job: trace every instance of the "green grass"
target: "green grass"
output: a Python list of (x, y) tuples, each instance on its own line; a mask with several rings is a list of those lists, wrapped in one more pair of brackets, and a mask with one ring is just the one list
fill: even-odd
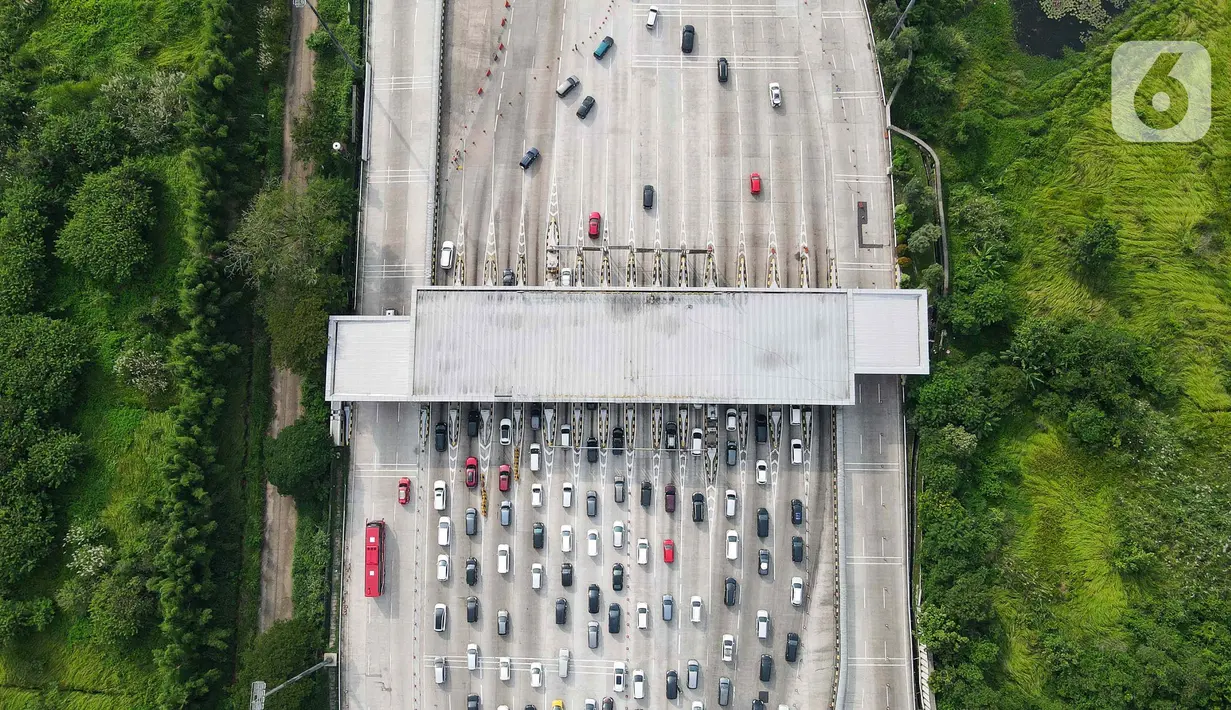
[[(1088, 651), (1135, 644), (1130, 616), (1153, 619), (1160, 605), (1193, 603), (1195, 609), (1228, 593), (1226, 577), (1210, 569), (1225, 540), (1225, 508), (1218, 513), (1214, 501), (1222, 498), (1231, 425), (1227, 346), (1231, 341), (1231, 262), (1226, 216), (1231, 185), (1231, 115), (1218, 109), (1231, 105), (1231, 66), (1231, 6), (1212, 0), (1166, 1), (1136, 4), (1087, 50), (1054, 60), (1024, 55), (1014, 44), (1009, 3), (978, 3), (960, 26), (972, 50), (958, 77), (960, 114), (985, 116), (975, 139), (961, 146), (936, 139), (950, 190), (965, 182), (992, 191), (1015, 211), (1020, 258), (1009, 276), (1025, 315), (1068, 315), (1120, 325), (1158, 346), (1179, 386), (1180, 397), (1166, 412), (1177, 434), (1177, 454), (1151, 454), (1153, 464), (1129, 465), (1125, 460), (1084, 455), (1048, 422), (1004, 428), (988, 448), (1009, 452), (1021, 475), (1007, 502), (999, 583), (992, 591), (1004, 677), (989, 684), (1013, 684), (1039, 707), (1053, 708), (1057, 697), (1044, 637), (1057, 638)], [(1115, 45), (1129, 39), (1191, 39), (1203, 43), (1213, 59), (1214, 121), (1205, 138), (1193, 144), (1132, 144), (1117, 137), (1110, 124), (1110, 61)], [(1111, 273), (1096, 283), (1076, 276), (1061, 239), (1066, 230), (1081, 230), (1096, 216), (1120, 223), (1121, 253)], [(1125, 574), (1114, 565), (1117, 550), (1134, 541), (1157, 553), (1159, 561), (1148, 574)], [(1166, 618), (1181, 635), (1191, 619)], [(956, 251), (962, 251), (961, 236), (950, 235)]]

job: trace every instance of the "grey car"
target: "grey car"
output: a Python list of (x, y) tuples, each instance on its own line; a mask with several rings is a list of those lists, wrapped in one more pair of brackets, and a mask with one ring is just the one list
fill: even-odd
[(588, 632), (587, 630), (588, 644), (589, 648), (594, 649), (598, 648), (600, 634), (600, 630), (598, 622), (592, 621), (588, 623)]
[(614, 498), (616, 503), (622, 503), (625, 501), (626, 493), (626, 485), (624, 475), (616, 475), (614, 481)]
[(594, 107), (595, 101), (594, 96), (586, 96), (581, 103), (576, 113), (577, 117), (580, 119), (585, 119)]
[(465, 535), (472, 536), (477, 533), (477, 526), (478, 512), (476, 508), (471, 507), (467, 509), (465, 517)]
[(512, 511), (511, 502), (507, 501), (502, 501), (500, 508), (500, 525), (508, 527), (511, 523), (511, 519)]
[(593, 518), (597, 516), (598, 496), (597, 492), (593, 490), (587, 491), (586, 502), (586, 510), (587, 516)]
[(729, 677), (721, 677), (719, 681), (718, 690), (718, 705), (726, 707), (730, 702), (732, 690), (731, 687), (731, 681)]
[(653, 185), (646, 184), (643, 188), (643, 208), (648, 210), (653, 208), (655, 196), (655, 191)]
[(664, 594), (662, 598), (662, 617), (664, 621), (671, 621), (673, 617), (674, 601), (672, 595), (668, 594)]
[(507, 635), (509, 630), (509, 612), (504, 609), (498, 610), (497, 621), (497, 629), (498, 635), (503, 636)]

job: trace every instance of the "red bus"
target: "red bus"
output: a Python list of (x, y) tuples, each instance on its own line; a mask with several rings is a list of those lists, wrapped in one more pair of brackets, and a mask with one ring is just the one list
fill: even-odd
[(365, 589), (365, 597), (379, 597), (383, 592), (384, 581), (383, 552), (385, 526), (384, 519), (367, 522), (365, 532), (365, 569), (364, 573)]

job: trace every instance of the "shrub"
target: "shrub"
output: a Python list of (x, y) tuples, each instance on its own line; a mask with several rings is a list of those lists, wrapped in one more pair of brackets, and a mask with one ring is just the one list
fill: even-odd
[(1095, 274), (1103, 270), (1113, 262), (1119, 253), (1119, 225), (1104, 218), (1095, 221), (1079, 234), (1068, 238), (1068, 245), (1078, 271), (1087, 274)]
[(262, 310), (270, 337), (272, 358), (275, 364), (305, 375), (320, 368), (327, 349), (328, 301), (321, 288), (308, 288), (296, 290), (283, 288), (266, 294), (262, 301)]
[(161, 354), (142, 345), (124, 351), (117, 357), (114, 367), (115, 374), (126, 384), (150, 397), (161, 393), (170, 385), (170, 374)]
[(6, 405), (21, 413), (43, 417), (58, 411), (70, 401), (76, 386), (76, 379), (86, 359), (84, 344), (75, 329), (66, 322), (32, 315), (0, 319), (0, 405)]
[(155, 212), (151, 191), (131, 169), (120, 167), (107, 172), (88, 175), (70, 203), (72, 215), (57, 239), (56, 253), (62, 259), (102, 282), (121, 284), (130, 280), (147, 257), (149, 251), (144, 235), (155, 223)]
[[(266, 631), (257, 637), (252, 648), (245, 653), (241, 666), (244, 670), (239, 686), (246, 697), (247, 689), (253, 681), (264, 680), (270, 689), (318, 662), (317, 649), (321, 642), (320, 631), (307, 619), (296, 618), (276, 622)], [(312, 694), (317, 676), (313, 674), (285, 688), (267, 699), (265, 706), (266, 710), (294, 710), (302, 707), (305, 700)]]
[(114, 76), (101, 86), (97, 102), (101, 109), (113, 117), (121, 130), (128, 135), (131, 144), (147, 151), (153, 151), (167, 145), (175, 136), (175, 125), (185, 112), (187, 105), (180, 88), (185, 76), (182, 72), (160, 72), (149, 75), (125, 74)]
[(924, 224), (924, 225), (912, 232), (908, 238), (908, 245), (911, 252), (916, 255), (922, 255), (932, 253), (934, 246), (940, 239), (941, 233), (938, 225), (932, 223)]
[(277, 437), (265, 445), (267, 479), (283, 493), (297, 496), (314, 496), (319, 492), (322, 482), (327, 481), (326, 477), (330, 461), (333, 455), (332, 443), (325, 425), (317, 421), (304, 417), (282, 430)]
[(132, 640), (149, 627), (152, 618), (153, 604), (142, 580), (123, 571), (123, 566), (119, 566), (116, 571), (105, 576), (95, 589), (90, 602), (90, 616), (92, 637), (98, 642), (118, 646)]

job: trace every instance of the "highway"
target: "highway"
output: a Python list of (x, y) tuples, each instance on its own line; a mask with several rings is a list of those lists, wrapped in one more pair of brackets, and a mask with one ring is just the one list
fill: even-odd
[[(588, 285), (886, 287), (894, 283), (883, 109), (861, 4), (857, 0), (814, 8), (799, 2), (663, 4), (654, 30), (645, 28), (647, 3), (588, 0), (464, 0), (449, 4), (445, 35), (442, 156), (435, 153), (441, 2), (372, 0), (368, 31), (372, 81), (357, 287), (359, 313), (406, 312), (412, 287), (429, 283), (494, 284), (508, 268), (523, 286), (560, 284), (546, 257), (554, 249), (577, 283)], [(857, 463), (901, 462), (897, 378), (864, 378), (860, 405), (838, 413), (840, 442), (831, 441), (830, 409), (808, 411), (808, 423), (758, 444), (748, 429), (752, 411), (740, 414), (738, 465), (663, 449), (662, 424), (675, 417), (684, 439), (704, 412), (668, 403), (591, 410), (578, 403), (555, 403), (552, 424), (535, 433), (525, 420), (529, 405), (497, 405), (476, 439), (464, 425), (471, 403), (355, 405), (346, 523), (340, 684), (344, 708), (458, 708), (466, 694), (479, 693), (484, 706), (582, 707), (582, 699), (615, 696), (617, 709), (647, 705), (611, 688), (615, 662), (646, 670), (647, 698), (660, 705), (668, 668), (680, 675), (680, 708), (695, 698), (714, 704), (720, 676), (732, 678), (735, 706), (768, 689), (771, 702), (813, 708), (834, 686), (832, 452), (836, 444), (847, 480), (842, 488), (845, 584), (905, 604), (905, 579), (889, 568), (885, 580), (853, 572), (849, 546), (901, 539), (890, 498), (880, 511), (863, 502), (869, 490), (850, 483)], [(907, 652), (887, 645), (907, 628), (870, 629), (898, 616), (849, 610), (846, 707), (910, 707), (908, 669), (882, 662)], [(363, 522), (379, 517), (389, 524), (386, 592), (376, 601), (361, 596)], [(464, 485), (465, 458), (478, 457), (490, 506), (474, 537), (462, 533), (466, 507), (480, 507), (480, 495)], [(496, 490), (496, 467), (517, 462), (519, 477), (507, 495)], [(433, 270), (440, 241), (457, 244), (456, 268)], [(514, 446), (492, 441), (498, 418), (517, 419)], [(609, 449), (611, 429), (622, 421), (633, 451), (619, 456)], [(803, 636), (800, 661), (789, 665), (782, 657), (787, 631)], [(792, 467), (782, 437), (805, 439), (804, 462)], [(801, 575), (808, 593), (802, 609), (790, 605), (789, 579)], [(771, 514), (771, 534), (758, 541), (752, 515), (761, 506)], [(440, 421), (451, 423), (446, 452), (434, 451), (431, 430)], [(770, 638), (757, 640), (753, 621), (758, 608), (771, 612)], [(584, 595), (592, 582), (602, 589), (601, 614), (587, 614)], [(699, 689), (684, 688), (685, 665), (695, 657), (702, 667)], [(448, 511), (431, 509), (432, 483), (448, 484)], [(570, 647), (574, 663), (567, 680), (555, 672), (559, 647)], [(542, 472), (528, 472), (527, 451), (533, 441), (545, 449)], [(730, 575), (740, 583), (738, 604), (722, 605), (723, 581)], [(438, 233), (433, 237), (432, 179), (442, 176)], [(622, 609), (621, 633), (607, 633), (607, 606), (615, 601)], [(562, 419), (574, 426), (574, 449), (556, 448)], [(758, 486), (751, 470), (759, 457), (769, 461), (771, 482)], [(756, 680), (760, 653), (775, 658), (771, 682)], [(480, 647), (481, 670), (466, 671), (465, 648), (472, 641)], [(769, 576), (756, 574), (756, 553), (763, 545), (773, 555)], [(591, 435), (601, 443), (599, 462), (591, 464), (579, 449)], [(688, 599), (696, 593), (704, 600), (701, 623), (688, 622)], [(437, 602), (450, 608), (446, 632), (431, 630)], [(797, 529), (788, 520), (791, 499), (805, 502), (804, 524)], [(453, 520), (451, 545), (436, 544), (441, 514)], [(678, 510), (669, 515), (662, 504), (666, 484), (678, 486)], [(737, 491), (737, 514), (729, 521), (721, 509), (726, 488)], [(480, 577), (473, 589), (461, 577), (469, 557), (479, 561)], [(705, 498), (705, 522), (691, 522), (691, 499), (699, 491)], [(727, 529), (740, 533), (739, 558), (725, 560)], [(738, 638), (734, 661), (720, 660), (721, 635)], [(697, 28), (693, 53), (679, 51), (683, 24)], [(496, 548), (511, 547), (512, 570), (496, 573)], [(554, 624), (554, 601), (564, 595), (570, 606), (566, 625)], [(629, 528), (623, 549), (612, 546), (612, 523), (619, 519)], [(648, 565), (636, 564), (634, 545), (643, 536), (652, 546)], [(447, 660), (449, 680), (437, 686), (431, 670), (437, 656)], [(669, 592), (676, 602), (676, 619), (661, 621), (661, 597)], [(437, 555), (450, 555), (451, 580), (435, 580)], [(544, 663), (545, 688), (530, 688), (531, 662)], [(887, 468), (859, 480), (901, 487)], [(612, 591), (611, 565), (625, 564), (625, 589)], [(412, 480), (411, 503), (396, 504), (397, 481)], [(598, 493), (599, 509), (593, 520), (583, 510), (586, 490)], [(561, 552), (560, 525), (573, 527), (574, 552)], [(562, 100), (554, 90), (570, 74), (582, 83)], [(589, 620), (602, 623), (599, 648), (587, 648)], [(544, 550), (531, 547), (532, 523), (546, 525)], [(790, 539), (805, 539), (805, 562), (791, 562)], [(653, 504), (643, 508), (636, 499), (643, 480), (653, 485)], [(497, 508), (506, 499), (513, 505), (511, 526), (499, 526)], [(510, 635), (495, 633), (497, 610), (510, 611)], [(517, 162), (531, 145), (543, 155), (525, 172)], [(544, 564), (544, 589), (530, 589), (530, 567)], [(479, 598), (478, 621), (465, 622), (465, 597)], [(588, 529), (600, 531), (599, 555), (585, 554)], [(591, 53), (606, 34), (616, 43), (601, 61)], [(574, 585), (561, 587), (560, 563), (574, 563)], [(649, 628), (637, 629), (637, 603), (650, 606)], [(624, 475), (629, 499), (614, 502), (616, 475)], [(564, 482), (573, 484), (576, 500), (568, 510), (561, 503)], [(500, 657), (512, 660), (512, 680), (498, 680)], [(782, 107), (770, 106), (769, 82), (781, 84)], [(663, 562), (663, 539), (676, 542), (676, 562)], [(729, 82), (716, 80), (718, 57), (729, 60)], [(587, 95), (596, 105), (584, 121), (574, 115)], [(642, 208), (643, 185), (655, 186), (654, 207)], [(531, 506), (531, 484), (544, 487), (544, 505)], [(590, 213), (601, 214), (598, 238), (587, 235)], [(761, 176), (760, 195), (750, 194), (752, 172)], [(860, 242), (859, 201), (868, 214)]]

